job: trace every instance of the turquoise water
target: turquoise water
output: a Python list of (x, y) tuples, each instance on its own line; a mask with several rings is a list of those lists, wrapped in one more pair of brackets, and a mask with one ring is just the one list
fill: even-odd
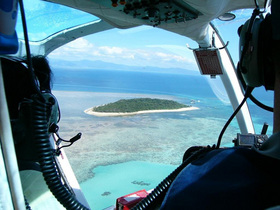
[(94, 169), (95, 177), (80, 184), (89, 203), (89, 205), (95, 209), (103, 209), (115, 204), (117, 198), (122, 196), (128, 194), (144, 189), (148, 191), (156, 187), (156, 185), (162, 181), (164, 177), (168, 176), (176, 167), (172, 165), (158, 164), (146, 162), (136, 161), (132, 161), (128, 162), (107, 166), (100, 166)]
[[(180, 164), (185, 150), (191, 146), (198, 145), (215, 145), (221, 130), (233, 111), (229, 103), (222, 101), (214, 94), (205, 77), (201, 76), (178, 75), (137, 72), (107, 71), (98, 70), (90, 71), (68, 71), (60, 70), (55, 72), (54, 93), (59, 101), (62, 117), (60, 124), (60, 136), (67, 139), (79, 132), (83, 132), (82, 139), (69, 148), (65, 149), (70, 162), (75, 172), (87, 199), (92, 209), (99, 210), (115, 204), (116, 198), (143, 189), (152, 189), (173, 170)], [(120, 99), (136, 98), (137, 97), (145, 97), (169, 99), (198, 107), (199, 110), (174, 113), (162, 113), (144, 114), (125, 117), (98, 117), (85, 114), (84, 110), (91, 107), (116, 101)], [(272, 129), (272, 114), (262, 110), (256, 106), (252, 106), (251, 111), (257, 132), (260, 132), (264, 122), (268, 122)], [(223, 138), (222, 145), (233, 146), (232, 141), (240, 130), (235, 119), (228, 128)], [(260, 92), (261, 99), (268, 101), (266, 93)]]

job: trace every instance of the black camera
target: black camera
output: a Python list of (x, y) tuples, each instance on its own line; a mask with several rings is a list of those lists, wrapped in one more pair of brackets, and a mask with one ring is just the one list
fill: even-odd
[(237, 137), (234, 141), (233, 139), (235, 146), (239, 146), (250, 147), (250, 148), (254, 146), (256, 148), (260, 148), (263, 144), (266, 140), (267, 142), (268, 136), (265, 134), (239, 134), (238, 132)]

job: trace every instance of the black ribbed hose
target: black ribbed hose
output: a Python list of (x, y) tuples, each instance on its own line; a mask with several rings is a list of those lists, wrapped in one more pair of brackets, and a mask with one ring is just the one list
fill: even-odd
[(199, 156), (209, 151), (214, 149), (214, 147), (213, 147), (207, 146), (209, 147), (202, 147), (198, 150), (194, 152), (179, 166), (167, 177), (145, 198), (138, 203), (137, 205), (132, 208), (132, 210), (151, 210), (156, 208), (163, 200), (165, 196), (165, 195), (172, 183), (180, 172), (190, 163), (195, 160), (199, 158)]
[(80, 210), (84, 210), (88, 208), (81, 204), (69, 190), (64, 186), (62, 182), (55, 163), (54, 153), (50, 143), (48, 131), (47, 108), (47, 104), (34, 97), (32, 105), (32, 117), (34, 125), (33, 126), (34, 134), (34, 138), (37, 150), (38, 156), (38, 161), (39, 161), (42, 173), (47, 185), (52, 193), (61, 204), (67, 209)]

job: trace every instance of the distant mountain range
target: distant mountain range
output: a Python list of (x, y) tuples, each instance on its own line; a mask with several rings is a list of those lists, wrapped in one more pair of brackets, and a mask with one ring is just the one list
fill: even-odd
[(82, 61), (69, 61), (54, 59), (50, 59), (50, 64), (53, 69), (73, 69), (71, 70), (78, 69), (85, 69), (100, 70), (104, 69), (105, 70), (113, 70), (132, 71), (136, 71), (164, 73), (184, 74), (189, 75), (197, 75), (201, 74), (198, 71), (179, 68), (161, 68), (149, 66), (144, 67), (140, 66), (132, 66), (117, 64), (100, 61), (80, 60)]

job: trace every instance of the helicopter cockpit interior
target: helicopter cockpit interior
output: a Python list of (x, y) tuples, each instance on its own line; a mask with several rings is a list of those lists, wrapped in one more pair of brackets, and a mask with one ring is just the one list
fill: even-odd
[[(59, 69), (52, 72), (50, 62), (46, 58), (61, 47), (88, 35), (101, 33), (115, 28), (123, 30), (136, 28), (143, 25), (169, 32), (191, 39), (198, 47), (187, 47), (193, 54), (200, 75), (214, 79), (218, 77), (222, 82), (233, 112), (225, 123), (217, 138), (211, 145), (194, 145), (184, 150), (182, 161), (172, 172), (150, 191), (143, 194), (134, 193), (114, 198), (116, 203), (106, 209), (225, 209), (265, 209), (280, 206), (279, 193), (280, 128), (280, 54), (278, 50), (280, 46), (280, 2), (275, 0), (270, 1), (218, 0), (211, 1), (203, 0), (103, 0), (59, 0), (41, 1), (52, 7), (65, 7), (77, 10), (78, 17), (73, 19), (65, 13), (57, 13), (61, 18), (49, 19), (48, 28), (38, 28), (34, 36), (28, 30), (28, 21), (32, 22), (35, 16), (25, 16), (24, 0), (8, 0), (0, 3), (0, 58), (1, 119), (0, 123), (1, 155), (1, 184), (3, 188), (0, 192), (0, 205), (8, 209), (31, 209), (27, 200), (35, 200), (40, 197), (27, 186), (22, 183), (22, 171), (35, 171), (39, 173), (46, 187), (61, 208), (70, 209), (94, 209), (87, 201), (71, 167), (64, 150), (74, 144), (82, 143), (82, 133), (78, 132), (67, 140), (60, 137), (59, 130), (59, 122), (63, 117), (56, 96), (57, 90), (51, 88), (51, 78)], [(232, 60), (228, 47), (212, 20), (232, 21), (236, 16), (230, 11), (252, 8), (251, 17), (239, 26), (237, 33), (239, 43), (239, 54), (237, 66)], [(273, 114), (273, 126), (272, 136), (267, 134), (268, 124), (264, 123), (261, 132), (255, 130), (247, 101), (250, 100), (256, 106)], [(223, 137), (232, 120), (236, 120), (240, 131), (232, 142), (233, 147), (225, 147), (222, 143)], [(263, 104), (262, 100), (254, 97), (253, 90), (259, 87), (264, 87), (266, 91), (273, 92), (274, 98), (273, 106)], [(107, 117), (108, 121), (97, 125), (108, 125), (109, 120), (119, 125), (133, 123), (137, 124), (137, 118), (123, 122)], [(60, 25), (66, 23), (64, 28), (53, 33), (52, 20)], [(146, 182), (133, 180), (133, 184), (148, 185)], [(102, 196), (110, 196), (111, 192), (105, 191)], [(22, 31), (17, 33), (16, 27), (22, 27)], [(67, 73), (63, 72), (62, 76), (66, 79)], [(79, 12), (86, 12), (84, 18)], [(38, 14), (47, 9), (37, 10)], [(33, 177), (33, 172), (25, 176)], [(174, 119), (170, 116), (161, 119)], [(75, 70), (69, 69), (69, 75)], [(104, 151), (109, 148), (102, 145)], [(187, 116), (182, 114), (177, 119)], [(155, 122), (156, 116), (149, 123)], [(108, 161), (108, 166), (115, 161)], [(115, 152), (113, 156), (121, 155)], [(84, 22), (79, 22), (81, 18)], [(139, 141), (139, 146), (143, 147)], [(5, 194), (6, 189), (9, 193)]]

